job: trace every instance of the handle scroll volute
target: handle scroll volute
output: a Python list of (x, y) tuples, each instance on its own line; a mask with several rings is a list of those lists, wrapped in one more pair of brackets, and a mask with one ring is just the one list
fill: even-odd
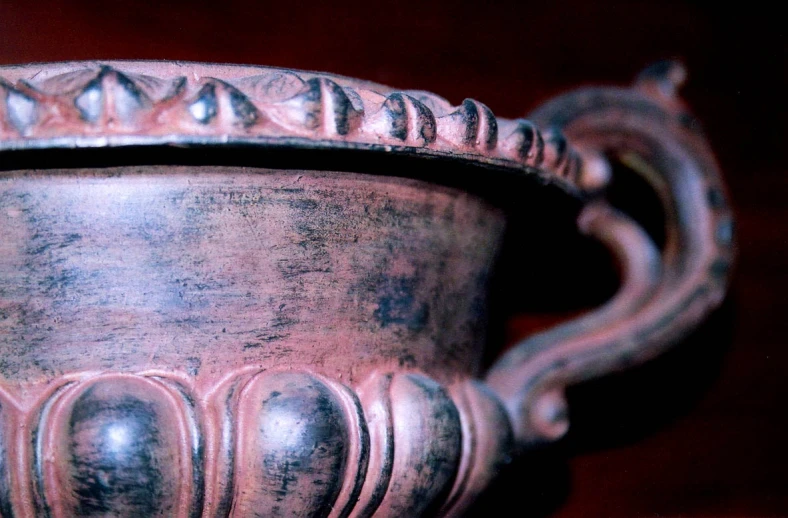
[(674, 63), (659, 63), (642, 73), (634, 89), (594, 88), (572, 92), (545, 104), (532, 118), (545, 127), (553, 127), (565, 133), (582, 154), (599, 157), (606, 154), (620, 157), (649, 184), (661, 201), (665, 215), (665, 245), (660, 251), (639, 224), (609, 206), (602, 190), (590, 200), (577, 221), (581, 231), (605, 245), (618, 264), (621, 277), (620, 290), (607, 304), (580, 318), (524, 340), (505, 354), (488, 373), (487, 381), (500, 396), (509, 413), (520, 445), (559, 438), (569, 429), (563, 390), (566, 386), (645, 361), (686, 336), (723, 300), (734, 254), (732, 220), (719, 170), (712, 154), (694, 119), (675, 94), (685, 76), (683, 67)]

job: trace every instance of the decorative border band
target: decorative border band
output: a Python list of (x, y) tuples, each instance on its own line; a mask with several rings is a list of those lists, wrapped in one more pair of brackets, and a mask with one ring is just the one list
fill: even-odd
[(211, 387), (194, 387), (188, 378), (157, 373), (87, 373), (56, 380), (30, 409), (19, 406), (10, 394), (0, 391), (0, 516), (81, 516), (90, 514), (188, 517), (272, 515), (317, 515), (337, 518), (383, 516), (460, 515), (508, 460), (514, 448), (512, 430), (502, 403), (479, 381), (463, 380), (446, 387), (419, 372), (376, 372), (356, 388), (304, 369), (280, 370), (239, 369)]
[[(24, 67), (0, 67), (0, 151), (19, 149), (93, 147), (170, 144), (183, 145), (247, 144), (273, 147), (361, 149), (401, 154), (456, 158), (474, 164), (493, 166), (538, 176), (571, 192), (595, 186), (598, 165), (594, 159), (585, 166), (580, 153), (570, 146), (561, 131), (549, 129), (543, 133), (530, 121), (496, 118), (486, 105), (468, 98), (456, 107), (437, 95), (420, 91), (394, 91), (384, 86), (328, 75), (259, 67), (252, 75), (237, 77), (225, 66), (197, 65), (180, 68), (175, 72), (162, 63), (147, 63), (147, 69), (162, 73), (158, 77), (119, 69), (136, 68), (146, 63), (104, 64), (76, 63), (65, 66), (71, 71), (62, 72), (63, 65), (31, 65)], [(197, 69), (214, 73), (210, 76), (197, 74)]]

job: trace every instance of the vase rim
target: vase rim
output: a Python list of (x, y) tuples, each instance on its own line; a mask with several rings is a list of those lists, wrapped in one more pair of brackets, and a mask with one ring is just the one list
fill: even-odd
[(554, 186), (572, 196), (582, 196), (581, 157), (561, 135), (543, 132), (526, 119), (510, 120), (496, 117), (484, 104), (468, 98), (456, 107), (436, 94), (415, 90), (398, 90), (371, 82), (326, 73), (257, 66), (170, 61), (104, 60), (43, 63), (0, 66), (0, 152), (5, 158), (18, 151), (160, 147), (283, 149), (322, 152), (364, 153), (386, 159), (399, 157), (418, 162), (446, 162), (479, 170), (483, 182), (522, 177)]

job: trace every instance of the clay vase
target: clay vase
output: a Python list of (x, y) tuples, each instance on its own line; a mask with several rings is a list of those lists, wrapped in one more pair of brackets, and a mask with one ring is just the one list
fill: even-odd
[[(336, 517), (460, 515), (517, 452), (564, 435), (568, 426), (563, 390), (568, 385), (649, 359), (685, 336), (723, 299), (733, 253), (731, 216), (717, 166), (695, 122), (675, 93), (684, 71), (666, 62), (645, 70), (633, 88), (589, 88), (547, 102), (528, 120), (497, 119), (484, 104), (467, 98), (458, 107), (429, 92), (405, 91), (333, 75), (256, 67), (157, 62), (114, 62), (0, 66), (0, 517), (130, 516), (321, 516)], [(483, 373), (489, 283), (508, 217), (507, 202), (552, 196), (583, 233), (607, 247), (621, 274), (620, 291), (601, 308), (519, 343)], [(665, 210), (665, 244), (659, 249), (638, 223), (606, 202), (610, 155), (624, 157), (655, 191)]]

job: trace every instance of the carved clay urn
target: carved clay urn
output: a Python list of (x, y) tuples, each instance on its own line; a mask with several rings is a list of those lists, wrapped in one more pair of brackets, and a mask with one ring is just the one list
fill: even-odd
[[(483, 103), (468, 98), (456, 106), (429, 92), (405, 91), (334, 75), (257, 67), (167, 62), (86, 62), (0, 67), (0, 517), (147, 516), (321, 516), (336, 517), (460, 515), (512, 456), (538, 443), (558, 439), (568, 428), (563, 389), (568, 385), (646, 360), (685, 336), (723, 299), (733, 253), (731, 215), (717, 166), (693, 118), (675, 93), (684, 71), (667, 62), (645, 70), (633, 88), (591, 88), (570, 93), (545, 104), (527, 120), (498, 119)], [(488, 285), (508, 216), (497, 196), (548, 193), (564, 200), (580, 231), (605, 245), (619, 266), (619, 292), (601, 308), (519, 343), (483, 373)], [(665, 206), (665, 244), (659, 249), (640, 225), (605, 201), (611, 153), (626, 153)]]

